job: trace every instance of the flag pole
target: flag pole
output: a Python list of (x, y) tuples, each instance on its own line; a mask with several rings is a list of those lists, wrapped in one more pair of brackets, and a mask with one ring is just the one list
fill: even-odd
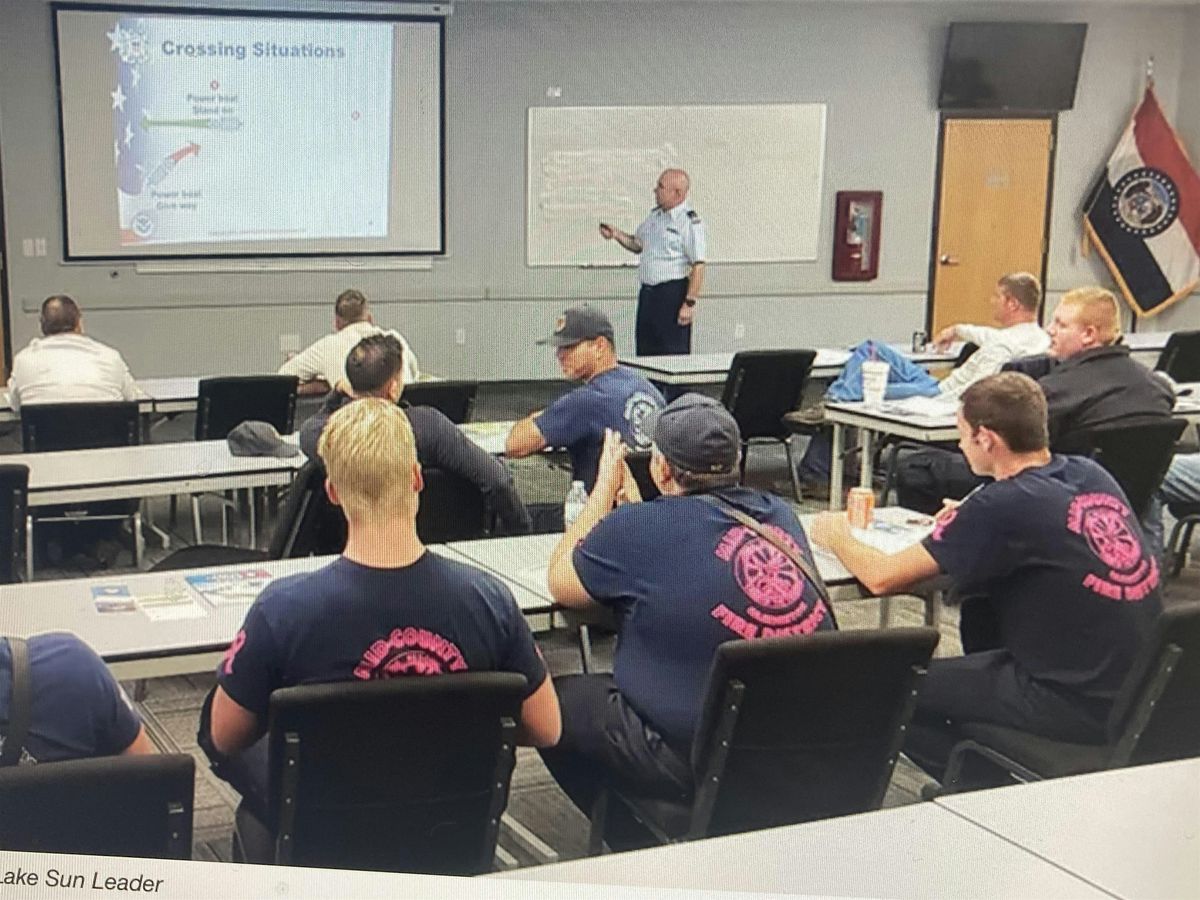
[[(1144, 92), (1153, 91), (1155, 82), (1154, 79), (1154, 55), (1148, 55), (1145, 66), (1145, 85)], [(1130, 325), (1128, 333), (1132, 334), (1137, 332), (1139, 317), (1136, 313), (1130, 310)]]

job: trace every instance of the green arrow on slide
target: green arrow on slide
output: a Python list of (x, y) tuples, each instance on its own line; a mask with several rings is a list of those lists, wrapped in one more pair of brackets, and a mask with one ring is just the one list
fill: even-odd
[(144, 130), (148, 130), (152, 127), (193, 127), (206, 128), (211, 127), (211, 118), (172, 119), (152, 120), (148, 115), (144, 115), (142, 119), (141, 125)]

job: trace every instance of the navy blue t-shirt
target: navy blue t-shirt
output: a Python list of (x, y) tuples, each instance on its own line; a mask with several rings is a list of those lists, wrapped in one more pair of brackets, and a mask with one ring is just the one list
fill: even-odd
[[(811, 633), (834, 628), (833, 620), (815, 588), (782, 552), (700, 496), (662, 497), (648, 502), (621, 506), (604, 518), (574, 550), (573, 565), (583, 586), (595, 601), (613, 608), (623, 621), (613, 663), (615, 686), (639, 715), (680, 752), (688, 752), (699, 715), (715, 648), (729, 640)], [(728, 488), (715, 493), (779, 535), (815, 569), (807, 539), (795, 513), (777, 497), (745, 488)]]
[(923, 545), (965, 593), (986, 594), (997, 619), (1002, 645), (1029, 676), (1062, 692), (1091, 701), (1111, 701), (1125, 678), (1135, 656), (1161, 610), (1160, 569), (1119, 486), (1105, 470), (1087, 458), (1055, 455), (1047, 465), (1024, 470), (1014, 477), (987, 484), (939, 524)]
[(503, 671), (523, 674), (528, 682), (526, 697), (541, 685), (547, 674), (528, 627), (510, 591), (492, 575), (428, 551), (408, 567), (385, 569), (368, 567), (341, 557), (317, 571), (279, 579), (265, 588), (248, 611), (242, 627), (218, 667), (218, 681), (233, 701), (264, 719), (272, 690), (296, 685), (471, 671)]
[[(75, 635), (66, 633), (48, 633), (28, 638), (32, 703), (31, 724), (20, 763), (49, 762), (120, 754), (128, 748), (138, 736), (142, 724), (119, 685), (98, 655)], [(12, 689), (11, 652), (7, 640), (0, 640), (0, 722), (8, 725)]]
[(594, 484), (606, 428), (617, 430), (631, 449), (649, 449), (652, 437), (648, 417), (665, 406), (662, 395), (653, 385), (629, 369), (618, 366), (596, 376), (586, 383), (556, 400), (537, 417), (534, 423), (550, 447), (566, 447), (571, 459), (574, 479), (583, 481), (589, 493)]

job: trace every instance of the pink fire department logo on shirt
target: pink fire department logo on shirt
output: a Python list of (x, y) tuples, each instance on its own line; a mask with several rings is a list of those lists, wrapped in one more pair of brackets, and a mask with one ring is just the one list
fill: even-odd
[[(732, 565), (734, 580), (749, 602), (743, 614), (736, 613), (721, 602), (711, 610), (712, 616), (743, 638), (790, 634), (807, 634), (815, 631), (825, 617), (823, 604), (810, 605), (804, 601), (805, 579), (800, 570), (782, 551), (740, 524), (728, 530), (722, 537), (715, 551), (716, 556)], [(768, 524), (768, 529), (788, 548), (799, 554), (799, 546), (783, 529)]]
[(1110, 494), (1093, 493), (1079, 495), (1070, 504), (1066, 523), (1068, 530), (1083, 537), (1090, 551), (1108, 570), (1104, 577), (1090, 572), (1083, 579), (1084, 585), (1098, 594), (1114, 600), (1140, 601), (1159, 584), (1158, 562), (1150, 555), (1143, 554), (1140, 537), (1135, 527), (1130, 524), (1132, 512), (1121, 499)]
[(393, 630), (386, 639), (375, 640), (367, 649), (352, 674), (360, 680), (382, 679), (410, 675), (437, 675), (447, 672), (464, 671), (468, 668), (462, 653), (454, 643), (435, 633), (421, 628), (408, 627)]

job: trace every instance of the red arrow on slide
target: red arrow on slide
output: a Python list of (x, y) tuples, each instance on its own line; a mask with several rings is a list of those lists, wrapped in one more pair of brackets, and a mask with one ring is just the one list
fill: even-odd
[(188, 144), (171, 154), (169, 158), (174, 161), (177, 162), (189, 155), (198, 155), (200, 147), (193, 142)]

